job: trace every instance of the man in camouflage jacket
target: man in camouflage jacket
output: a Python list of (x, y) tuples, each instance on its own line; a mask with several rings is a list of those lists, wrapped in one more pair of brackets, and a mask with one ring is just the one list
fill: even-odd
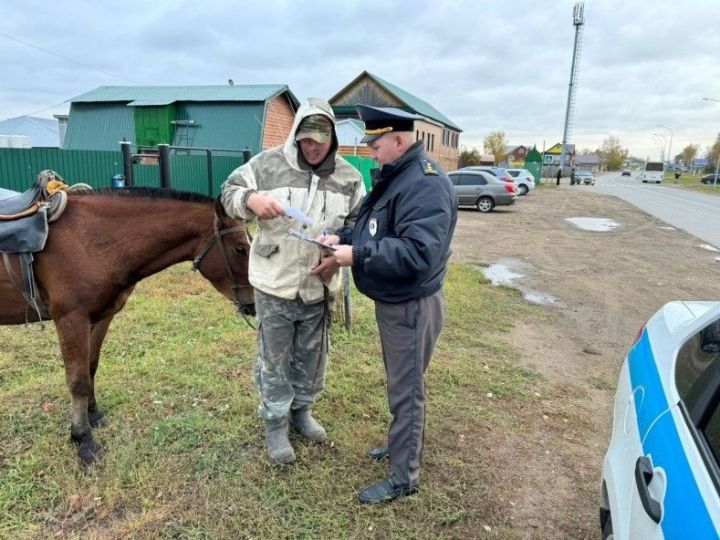
[[(326, 101), (311, 97), (297, 112), (291, 131), (284, 145), (264, 151), (231, 173), (222, 188), (222, 202), (229, 215), (249, 220), (258, 217), (258, 229), (251, 248), (249, 278), (255, 290), (256, 309), (259, 322), (255, 380), (260, 396), (259, 413), (266, 421), (266, 444), (270, 460), (276, 463), (289, 463), (296, 459), (288, 438), (288, 427), (296, 428), (308, 441), (325, 442), (326, 430), (311, 415), (311, 408), (324, 387), (328, 346), (329, 300), (341, 285), (336, 266), (325, 269), (318, 275), (311, 275), (309, 271), (321, 261), (320, 247), (288, 234), (292, 228), (310, 237), (354, 223), (365, 190), (360, 173), (337, 153), (338, 148), (333, 111)], [(288, 216), (297, 215), (297, 209), (308, 218), (304, 224)]]

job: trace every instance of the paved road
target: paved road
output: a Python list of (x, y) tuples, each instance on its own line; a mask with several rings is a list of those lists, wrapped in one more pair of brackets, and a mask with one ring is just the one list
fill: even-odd
[[(616, 173), (606, 173), (597, 177), (595, 191), (615, 196), (629, 203), (677, 228), (681, 229), (719, 249), (720, 249), (720, 186), (717, 195), (710, 195), (672, 187), (672, 183), (654, 184), (644, 184), (636, 176), (623, 177)], [(576, 187), (583, 189), (593, 187), (581, 185)]]

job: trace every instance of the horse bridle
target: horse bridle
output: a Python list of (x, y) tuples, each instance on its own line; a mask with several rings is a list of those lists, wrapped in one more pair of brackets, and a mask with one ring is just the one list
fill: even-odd
[(233, 293), (235, 297), (233, 301), (239, 312), (245, 321), (251, 328), (256, 329), (248, 317), (252, 312), (250, 309), (253, 303), (243, 301), (240, 295), (240, 290), (249, 288), (252, 289), (252, 285), (239, 285), (230, 263), (222, 237), (228, 234), (244, 232), (249, 236), (246, 227), (232, 227), (220, 230), (219, 225), (219, 220), (216, 214), (214, 221), (213, 234), (208, 240), (193, 260), (192, 267), (192, 271), (198, 271), (202, 260), (207, 254), (215, 243), (216, 243), (221, 254), (226, 273), (232, 284)]

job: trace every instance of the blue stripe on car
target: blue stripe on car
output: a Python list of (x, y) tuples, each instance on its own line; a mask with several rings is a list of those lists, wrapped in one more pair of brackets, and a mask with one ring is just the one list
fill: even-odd
[(645, 388), (643, 400), (636, 394), (635, 408), (640, 437), (645, 455), (651, 455), (654, 466), (663, 468), (667, 476), (667, 487), (661, 524), (665, 538), (718, 538), (717, 534), (685, 455), (677, 429), (671, 414), (667, 413), (654, 425), (650, 435), (646, 437), (648, 430), (659, 415), (668, 410), (669, 407), (650, 344), (647, 330), (644, 330), (641, 338), (631, 350), (628, 357), (631, 385), (633, 390), (640, 386)]

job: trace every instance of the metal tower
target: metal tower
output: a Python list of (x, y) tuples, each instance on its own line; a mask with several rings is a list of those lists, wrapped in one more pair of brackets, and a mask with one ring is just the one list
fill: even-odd
[(582, 32), (584, 24), (584, 2), (577, 2), (573, 9), (573, 24), (575, 27), (575, 34), (574, 47), (571, 68), (564, 127), (560, 160), (560, 169), (562, 170), (565, 163), (567, 139), (574, 115), (574, 107), (575, 95), (579, 66), (579, 60), (582, 47)]

